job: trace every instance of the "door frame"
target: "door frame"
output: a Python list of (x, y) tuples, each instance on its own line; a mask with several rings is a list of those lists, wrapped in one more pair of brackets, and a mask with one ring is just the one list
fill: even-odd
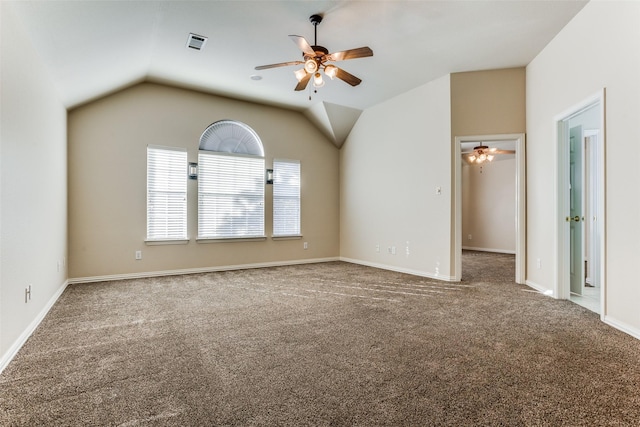
[(569, 278), (570, 266), (570, 236), (569, 225), (566, 219), (568, 215), (569, 180), (569, 162), (568, 141), (569, 135), (568, 120), (579, 115), (585, 111), (597, 106), (599, 109), (600, 125), (597, 166), (597, 188), (601, 190), (597, 204), (597, 231), (600, 237), (600, 242), (598, 258), (599, 265), (600, 301), (600, 316), (603, 321), (606, 314), (606, 218), (605, 203), (606, 199), (605, 174), (606, 132), (605, 109), (606, 91), (603, 89), (554, 117), (555, 141), (557, 150), (556, 179), (556, 219), (555, 245), (556, 249), (556, 282), (554, 288), (554, 293), (558, 299), (570, 299), (570, 282)]
[(526, 276), (526, 167), (525, 144), (525, 133), (518, 134), (508, 134), (465, 136), (456, 136), (454, 146), (454, 164), (455, 194), (454, 201), (455, 223), (453, 236), (454, 244), (454, 281), (460, 281), (462, 274), (462, 185), (461, 144), (465, 142), (490, 141), (516, 141), (516, 183), (515, 208), (516, 214), (515, 223), (516, 247), (515, 283), (525, 284)]
[[(589, 181), (587, 185), (591, 192), (595, 191), (600, 197), (604, 189), (600, 187), (599, 179), (601, 174), (601, 168), (600, 159), (602, 155), (602, 132), (599, 130), (584, 130), (583, 135), (585, 146), (585, 152), (587, 156), (587, 161), (590, 172), (588, 177)], [(596, 237), (599, 232), (597, 227), (599, 219), (599, 198), (594, 201), (591, 197), (588, 202), (587, 211), (591, 217), (596, 216), (595, 223), (593, 218), (588, 218), (589, 237), (590, 237), (588, 250), (589, 254), (588, 258), (590, 262), (587, 267), (587, 271), (586, 278), (589, 278), (599, 286), (599, 266), (592, 261), (599, 258), (600, 236)], [(597, 142), (595, 146), (586, 143), (588, 138), (595, 137), (597, 137)]]

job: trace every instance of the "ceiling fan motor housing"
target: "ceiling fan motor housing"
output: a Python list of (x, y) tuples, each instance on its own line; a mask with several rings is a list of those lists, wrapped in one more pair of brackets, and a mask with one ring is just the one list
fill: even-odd
[(329, 51), (325, 47), (321, 46), (313, 45), (309, 47), (311, 47), (315, 53), (315, 56), (312, 56), (305, 53), (303, 53), (303, 56), (305, 60), (312, 59), (314, 58), (318, 60), (322, 59), (325, 55), (328, 55)]

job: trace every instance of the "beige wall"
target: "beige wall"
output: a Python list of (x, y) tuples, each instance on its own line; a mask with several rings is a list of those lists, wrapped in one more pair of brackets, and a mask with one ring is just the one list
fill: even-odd
[[(23, 30), (18, 24), (10, 5), (0, 1), (1, 30), (0, 63), (1, 92), (0, 148), (0, 371), (27, 337), (64, 287), (66, 277), (67, 233), (66, 144), (66, 111), (44, 66)], [(31, 285), (31, 300), (25, 304), (25, 288)]]
[(525, 67), (517, 68), (457, 73), (451, 74), (451, 122), (452, 138), (456, 136), (490, 135), (499, 134), (515, 134), (524, 133), (526, 128), (526, 105), (525, 101), (526, 73)]
[(469, 165), (465, 161), (461, 171), (462, 187), (462, 238), (463, 248), (469, 249), (508, 253), (515, 253), (515, 194), (516, 190), (515, 186), (516, 162), (514, 158), (493, 160), (482, 165)]
[[(640, 8), (639, 2), (589, 2), (576, 16), (527, 67), (527, 120), (528, 244), (528, 281), (540, 288), (554, 292), (557, 284), (557, 242), (556, 191), (558, 185), (556, 174), (556, 133), (555, 122), (560, 115), (606, 88), (606, 140), (605, 144), (606, 230), (606, 302), (604, 320), (640, 338), (640, 289), (637, 285), (637, 265), (640, 258), (640, 225), (635, 219), (640, 217), (640, 198), (638, 192), (640, 177), (638, 142), (640, 138), (638, 119), (640, 115)], [(540, 269), (535, 265), (536, 259), (540, 259)]]
[[(145, 83), (76, 109), (69, 113), (69, 277), (73, 280), (92, 277), (115, 276), (277, 263), (338, 258), (339, 252), (339, 151), (300, 113), (149, 83)], [(197, 243), (197, 181), (188, 181), (188, 232), (191, 239), (187, 245), (145, 245), (146, 225), (146, 148), (148, 144), (187, 148), (189, 161), (197, 162), (199, 137), (208, 125), (220, 119), (234, 119), (245, 123), (254, 129), (260, 137), (265, 149), (266, 168), (271, 167), (274, 158), (297, 159), (301, 160), (302, 240), (292, 240), (245, 242)], [(267, 237), (271, 235), (272, 223), (271, 203), (272, 187), (267, 185), (265, 193), (265, 224)], [(135, 260), (135, 250), (143, 251), (143, 260)], [(308, 242), (310, 248), (303, 250), (303, 242)]]
[[(451, 198), (450, 177), (451, 173), (450, 118), (450, 88), (448, 75), (370, 108), (363, 112), (341, 150), (341, 240), (341, 257), (355, 262), (432, 277), (450, 279), (450, 258)], [(395, 246), (396, 254), (390, 254), (388, 249)], [(440, 195), (435, 194), (438, 187), (442, 190)]]

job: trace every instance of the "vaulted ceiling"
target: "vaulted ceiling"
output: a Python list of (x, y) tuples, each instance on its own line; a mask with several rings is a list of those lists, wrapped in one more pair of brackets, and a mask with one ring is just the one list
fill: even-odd
[[(584, 5), (587, 1), (483, 1), (353, 1), (87, 1), (26, 1), (9, 2), (50, 72), (65, 105), (72, 108), (141, 81), (162, 82), (215, 94), (303, 111), (339, 148), (362, 110), (449, 73), (526, 66)], [(295, 66), (256, 71), (254, 66), (302, 59), (301, 52), (287, 35), (301, 35), (313, 45), (314, 29), (308, 18), (313, 14), (321, 14), (324, 19), (317, 29), (317, 42), (332, 52), (365, 46), (373, 50), (375, 56), (338, 62), (338, 66), (362, 79), (362, 84), (353, 87), (339, 80), (329, 80), (314, 93), (311, 83), (306, 90), (296, 92)], [(189, 32), (208, 37), (202, 51), (186, 48)]]

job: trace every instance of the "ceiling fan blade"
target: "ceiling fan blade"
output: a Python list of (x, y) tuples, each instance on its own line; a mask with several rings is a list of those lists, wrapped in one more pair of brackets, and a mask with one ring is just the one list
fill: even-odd
[(496, 150), (491, 152), (491, 154), (514, 154), (517, 152), (514, 150), (502, 150), (498, 149)]
[(333, 53), (326, 55), (326, 59), (332, 61), (339, 61), (352, 59), (373, 56), (373, 51), (368, 47), (359, 47), (361, 48), (352, 49)]
[(355, 76), (341, 69), (336, 67), (337, 69), (336, 77), (344, 81), (352, 86), (356, 86), (360, 84), (362, 80)]
[(273, 64), (258, 66), (255, 67), (255, 70), (261, 70), (280, 67), (287, 66), (303, 64), (305, 63), (302, 61), (291, 61), (289, 62), (277, 63)]
[(307, 73), (299, 82), (297, 86), (295, 87), (295, 91), (300, 91), (305, 89), (312, 76), (312, 74), (311, 73)]
[(304, 37), (296, 35), (289, 35), (290, 39), (295, 43), (302, 52), (308, 55), (315, 56), (315, 52), (312, 48), (311, 46)]

